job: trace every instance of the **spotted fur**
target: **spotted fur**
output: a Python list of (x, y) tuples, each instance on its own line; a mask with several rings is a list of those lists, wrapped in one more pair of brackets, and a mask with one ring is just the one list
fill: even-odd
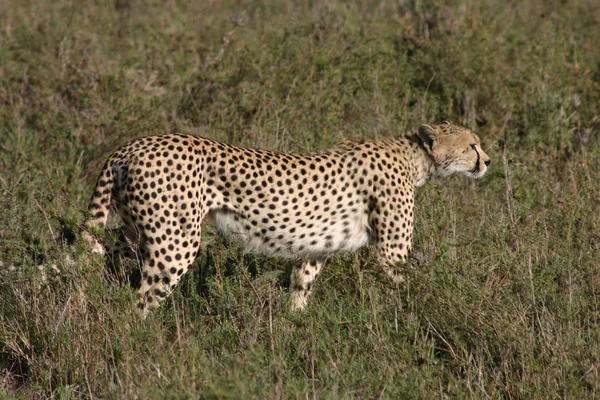
[(304, 309), (315, 280), (328, 256), (340, 252), (351, 252), (371, 243), (380, 264), (395, 281), (403, 280), (394, 267), (406, 261), (412, 242), (414, 190), (428, 181), (459, 173), (478, 179), (486, 172), (490, 159), (481, 148), (479, 138), (470, 130), (445, 122), (436, 126), (422, 125), (416, 134), (377, 141), (349, 141), (327, 150), (306, 154), (292, 154), (234, 146), (205, 138), (175, 134), (140, 138), (127, 143), (110, 156), (102, 169), (89, 205), (89, 215), (84, 224), (84, 238), (96, 252), (104, 254), (105, 250), (98, 240), (89, 233), (106, 224), (110, 204), (114, 205), (125, 225), (119, 230), (122, 240), (115, 251), (137, 252), (143, 261), (139, 306), (143, 313), (153, 308), (170, 293), (193, 262), (200, 245), (201, 224), (206, 217), (212, 217), (219, 231), (242, 242), (247, 248), (263, 254), (303, 260), (291, 273), (291, 308)]

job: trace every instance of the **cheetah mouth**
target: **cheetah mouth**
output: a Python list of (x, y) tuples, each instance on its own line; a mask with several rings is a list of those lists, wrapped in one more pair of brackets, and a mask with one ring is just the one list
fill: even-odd
[(480, 155), (478, 150), (474, 147), (473, 149), (475, 150), (477, 157), (475, 165), (473, 169), (469, 170), (469, 173), (472, 177), (477, 178), (481, 177), (483, 174), (480, 167)]
[(478, 179), (482, 177), (485, 173), (485, 172), (478, 168), (474, 168), (473, 170), (470, 170), (468, 176), (473, 179)]

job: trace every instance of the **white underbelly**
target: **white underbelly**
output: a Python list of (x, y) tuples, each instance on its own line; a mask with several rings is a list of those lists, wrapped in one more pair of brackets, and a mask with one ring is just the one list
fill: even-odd
[(367, 216), (365, 213), (349, 216), (344, 220), (333, 220), (329, 218), (325, 224), (318, 221), (307, 221), (304, 227), (299, 224), (293, 225), (288, 223), (284, 229), (279, 228), (280, 223), (261, 223), (259, 218), (253, 222), (234, 211), (227, 209), (219, 209), (210, 211), (209, 216), (213, 218), (217, 228), (220, 233), (239, 242), (248, 250), (267, 255), (289, 258), (299, 258), (313, 256), (324, 256), (335, 253), (344, 252), (352, 252), (368, 244), (371, 239)]

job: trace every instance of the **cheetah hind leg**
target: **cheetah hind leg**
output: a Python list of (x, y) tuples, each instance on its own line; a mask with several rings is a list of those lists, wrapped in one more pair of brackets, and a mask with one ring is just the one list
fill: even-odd
[(180, 244), (176, 244), (175, 239), (171, 238), (163, 239), (158, 246), (156, 240), (147, 239), (142, 249), (143, 263), (141, 283), (138, 293), (139, 297), (137, 308), (144, 319), (150, 311), (158, 308), (159, 304), (169, 296), (181, 278), (188, 270), (194, 261), (199, 245), (188, 238), (181, 238)]
[(291, 275), (290, 288), (290, 309), (294, 311), (300, 311), (304, 309), (308, 303), (308, 299), (312, 291), (314, 283), (324, 264), (325, 260), (305, 260), (294, 268)]
[(127, 226), (115, 229), (111, 229), (109, 235), (117, 237), (116, 243), (106, 247), (106, 240), (100, 240), (86, 231), (82, 231), (82, 238), (91, 248), (93, 253), (99, 254), (103, 256), (108, 255), (115, 257), (117, 256), (129, 258), (134, 257), (138, 250), (138, 246), (140, 241), (140, 236)]
[(143, 238), (136, 229), (126, 225), (119, 228), (110, 230), (109, 236), (116, 237), (116, 241), (110, 246), (105, 246), (107, 254), (116, 261), (119, 258), (140, 258), (140, 248), (144, 242)]
[(98, 254), (102, 256), (106, 255), (106, 251), (104, 247), (100, 241), (88, 232), (86, 231), (82, 231), (81, 236), (82, 234), (82, 240), (91, 248), (92, 252), (93, 253)]
[(133, 287), (139, 287), (140, 275), (138, 267), (133, 271), (124, 269), (124, 263), (126, 259), (135, 259), (140, 266), (143, 262), (142, 255), (140, 249), (144, 243), (143, 237), (139, 234), (135, 228), (131, 228), (129, 225), (125, 225), (117, 229), (112, 229), (110, 235), (117, 238), (115, 243), (109, 246), (105, 246), (107, 254), (106, 265), (110, 273), (120, 282), (127, 277)]

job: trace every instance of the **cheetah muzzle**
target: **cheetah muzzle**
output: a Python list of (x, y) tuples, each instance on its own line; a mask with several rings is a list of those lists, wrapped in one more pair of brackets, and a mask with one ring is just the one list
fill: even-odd
[(138, 138), (124, 145), (108, 158), (100, 174), (88, 208), (88, 216), (83, 225), (83, 237), (97, 253), (105, 254), (105, 249), (90, 232), (105, 226), (110, 206), (114, 206), (124, 223), (118, 233), (125, 239), (110, 251), (129, 255), (136, 252), (143, 262), (142, 277), (138, 305), (143, 314), (155, 307), (169, 294), (193, 262), (200, 245), (202, 221), (208, 216), (213, 218), (219, 231), (242, 242), (247, 248), (263, 254), (302, 260), (291, 274), (291, 309), (305, 308), (315, 280), (328, 256), (340, 252), (352, 252), (368, 244), (373, 246), (377, 261), (394, 281), (402, 280), (395, 267), (406, 262), (412, 243), (414, 190), (428, 181), (460, 173), (472, 178), (481, 178), (491, 161), (481, 147), (479, 137), (468, 129), (445, 122), (436, 126), (422, 125), (415, 134), (377, 141), (347, 141), (327, 150), (306, 154), (291, 154), (259, 149), (242, 148), (195, 136), (174, 134)]

